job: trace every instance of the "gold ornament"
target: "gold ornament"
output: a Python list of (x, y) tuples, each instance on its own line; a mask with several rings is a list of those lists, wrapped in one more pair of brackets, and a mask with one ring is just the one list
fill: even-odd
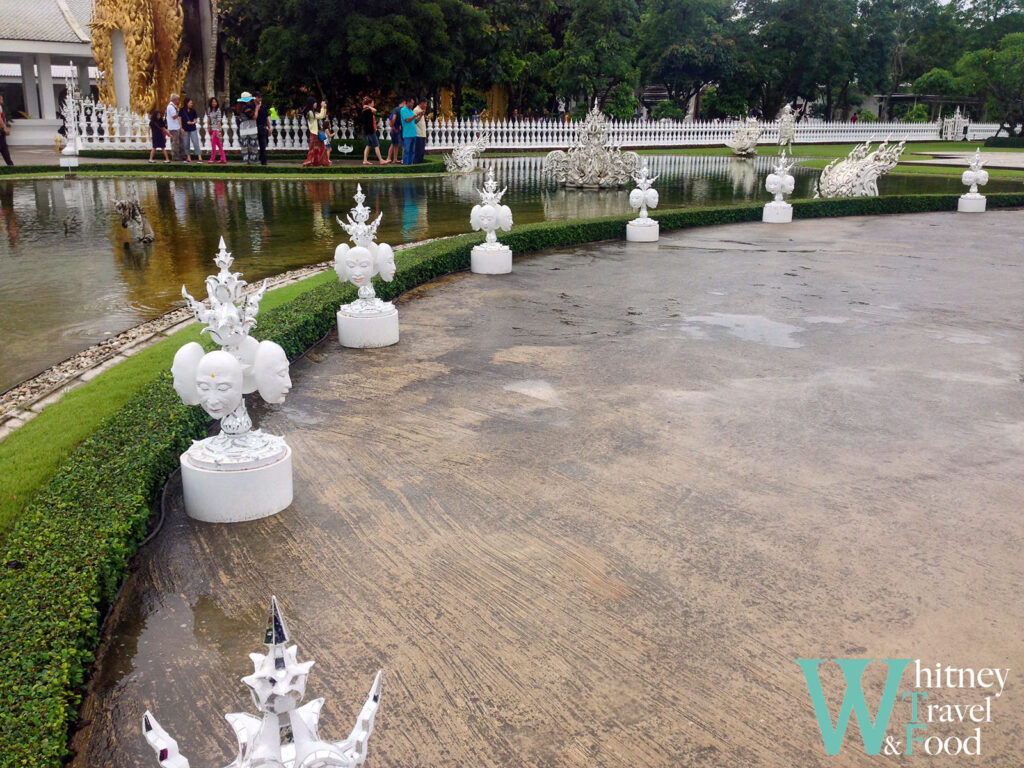
[(110, 106), (116, 103), (113, 82), (113, 63), (111, 33), (121, 31), (124, 37), (128, 63), (131, 109), (136, 112), (150, 112), (168, 102), (171, 93), (181, 91), (188, 64), (187, 57), (179, 63), (183, 23), (181, 0), (97, 0), (91, 24), (93, 54), (100, 72), (99, 84), (101, 100)]

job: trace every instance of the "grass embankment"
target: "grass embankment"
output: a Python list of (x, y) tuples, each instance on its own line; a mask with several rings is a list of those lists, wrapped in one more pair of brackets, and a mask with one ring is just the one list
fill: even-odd
[[(200, 408), (184, 406), (174, 393), (166, 366), (182, 342), (197, 336), (191, 327), (101, 376), (74, 398), (70, 395), (25, 426), (20, 450), (32, 450), (32, 441), (40, 441), (39, 452), (53, 451), (47, 470), (38, 464), (34, 476), (37, 487), (26, 489), (12, 520), (0, 557), (0, 706), (0, 768), (24, 767), (59, 768), (67, 756), (67, 735), (76, 717), (80, 691), (98, 639), (100, 623), (143, 536), (161, 488), (190, 441), (205, 434), (209, 421)], [(270, 293), (265, 299), (254, 337), (274, 339), (293, 358), (332, 331), (337, 305), (355, 297), (354, 288), (325, 273)], [(387, 300), (431, 279), (468, 267), (471, 247), (483, 239), (476, 233), (423, 244), (397, 253), (398, 270), (392, 284), (377, 283), (378, 294)], [(623, 237), (629, 214), (602, 219), (539, 223), (520, 227), (502, 238), (517, 254)], [(796, 218), (956, 210), (957, 195), (932, 195), (840, 200), (794, 201)], [(654, 213), (664, 231), (760, 219), (761, 204), (698, 209), (665, 210)], [(989, 196), (989, 207), (1024, 206), (1023, 194)], [(77, 423), (75, 436), (61, 426)], [(0, 449), (10, 451), (10, 438)]]

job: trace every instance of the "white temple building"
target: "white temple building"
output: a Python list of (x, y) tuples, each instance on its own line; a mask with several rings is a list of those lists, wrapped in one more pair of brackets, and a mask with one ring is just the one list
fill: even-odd
[(4, 110), (15, 121), (8, 140), (11, 145), (52, 145), (61, 123), (57, 113), (68, 67), (78, 68), (78, 80), (82, 88), (95, 83), (96, 72), (88, 24), (92, 16), (93, 0), (0, 0), (0, 92), (4, 97)]

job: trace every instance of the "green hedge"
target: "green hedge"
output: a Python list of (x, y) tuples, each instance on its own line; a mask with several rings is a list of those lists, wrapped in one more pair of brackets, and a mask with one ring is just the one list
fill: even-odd
[(984, 142), (984, 147), (1001, 148), (1024, 148), (1024, 137), (989, 137)]
[[(231, 162), (225, 165), (206, 163), (201, 164), (195, 163), (187, 164), (180, 162), (166, 165), (161, 161), (152, 165), (145, 163), (83, 163), (77, 170), (78, 175), (119, 173), (128, 172), (147, 172), (155, 175), (178, 174), (230, 174), (277, 175), (286, 174), (319, 175), (357, 175), (443, 173), (445, 169), (443, 161), (440, 157), (426, 158), (422, 164), (408, 165), (395, 164), (389, 165), (335, 165), (328, 167), (301, 167), (302, 156), (296, 156), (294, 165), (247, 166), (237, 162)], [(47, 165), (4, 166), (0, 166), (0, 175), (61, 174), (66, 171), (59, 166)]]
[[(80, 691), (97, 642), (101, 618), (112, 600), (142, 537), (161, 488), (191, 440), (203, 436), (209, 423), (200, 408), (183, 406), (172, 389), (169, 373), (163, 372), (93, 436), (81, 444), (38, 493), (13, 526), (0, 559), (0, 681), (0, 767), (59, 766), (67, 755), (67, 735), (76, 717)], [(254, 336), (276, 340), (294, 357), (332, 331), (338, 304), (355, 297), (352, 286), (319, 281), (291, 301), (261, 314)], [(387, 299), (439, 276), (468, 267), (471, 249), (483, 236), (474, 233), (424, 244), (398, 253), (398, 271), (392, 284), (376, 283), (379, 295)], [(628, 215), (594, 220), (538, 223), (519, 227), (502, 238), (517, 254), (624, 237)], [(954, 194), (860, 199), (793, 201), (796, 218), (954, 210), (958, 199)], [(762, 204), (715, 208), (654, 211), (664, 230), (759, 220)], [(1024, 193), (988, 195), (989, 207), (1024, 207)]]

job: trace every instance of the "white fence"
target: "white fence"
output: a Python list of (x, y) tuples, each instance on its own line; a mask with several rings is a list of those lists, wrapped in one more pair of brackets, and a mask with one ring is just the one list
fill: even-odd
[[(427, 149), (449, 150), (457, 144), (467, 142), (481, 132), (486, 134), (488, 149), (535, 150), (565, 148), (575, 139), (580, 123), (555, 120), (535, 120), (475, 122), (470, 120), (440, 120), (427, 122)], [(638, 120), (622, 121), (608, 120), (610, 143), (626, 147), (722, 146), (742, 123), (738, 121), (660, 121)], [(942, 137), (942, 123), (892, 122), (857, 123), (812, 121), (806, 120), (796, 124), (796, 144), (861, 142), (872, 138), (917, 141), (939, 141)], [(150, 149), (148, 116), (106, 109), (103, 105), (84, 103), (77, 111), (81, 149)], [(270, 130), (269, 145), (270, 150), (304, 150), (309, 146), (304, 119), (283, 117)], [(226, 117), (223, 144), (228, 151), (240, 149), (236, 119), (230, 114)], [(341, 141), (361, 138), (353, 121), (332, 119), (332, 127)], [(982, 140), (997, 133), (998, 124), (967, 124), (967, 138), (971, 141)], [(759, 144), (776, 144), (779, 126), (773, 121), (764, 121)], [(205, 151), (210, 149), (208, 121), (205, 116), (200, 119), (200, 140)], [(382, 119), (377, 133), (382, 140), (388, 138), (387, 128)]]

